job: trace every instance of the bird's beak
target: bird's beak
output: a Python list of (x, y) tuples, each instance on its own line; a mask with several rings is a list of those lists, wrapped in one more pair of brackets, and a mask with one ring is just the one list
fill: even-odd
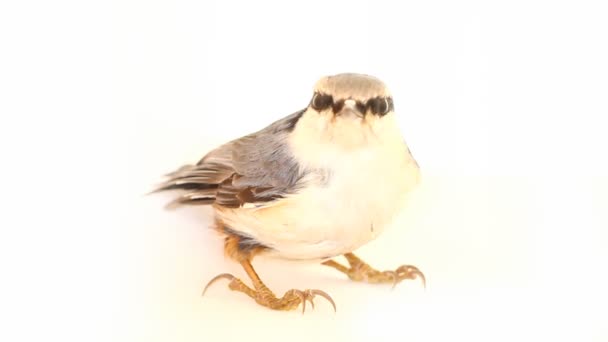
[(360, 112), (358, 108), (356, 106), (356, 101), (351, 99), (349, 99), (344, 101), (344, 104), (342, 108), (338, 113), (339, 116), (354, 118), (363, 118), (364, 114)]

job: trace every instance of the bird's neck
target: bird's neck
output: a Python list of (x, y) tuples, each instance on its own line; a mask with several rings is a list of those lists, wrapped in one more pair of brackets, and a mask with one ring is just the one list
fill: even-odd
[(329, 164), (333, 164), (345, 156), (353, 154), (372, 153), (378, 150), (393, 149), (398, 145), (404, 145), (403, 138), (394, 117), (394, 113), (389, 113), (386, 117), (367, 116), (363, 119), (344, 118), (322, 115), (313, 111), (308, 111), (303, 114), (288, 139), (292, 152), (299, 162), (307, 164), (311, 167), (322, 167)]

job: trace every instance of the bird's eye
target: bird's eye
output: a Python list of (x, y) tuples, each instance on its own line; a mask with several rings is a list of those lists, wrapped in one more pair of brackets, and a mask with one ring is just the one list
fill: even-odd
[(333, 103), (333, 99), (331, 95), (322, 94), (318, 93), (315, 93), (311, 101), (311, 105), (315, 110), (319, 111), (324, 110), (330, 107)]
[(370, 108), (373, 114), (382, 116), (387, 114), (392, 108), (392, 101), (390, 98), (386, 97), (378, 97), (368, 101), (368, 105)]

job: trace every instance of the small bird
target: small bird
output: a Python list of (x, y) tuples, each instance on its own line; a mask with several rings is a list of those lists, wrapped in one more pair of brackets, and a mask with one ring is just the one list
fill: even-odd
[[(226, 143), (209, 152), (196, 165), (186, 165), (167, 175), (167, 180), (153, 192), (175, 190), (181, 192), (167, 207), (174, 208), (184, 205), (211, 205), (214, 210), (216, 229), (225, 236), (224, 247), (226, 255), (241, 264), (252, 283), (251, 287), (232, 274), (220, 274), (210, 281), (203, 292), (218, 279), (227, 279), (231, 290), (242, 292), (264, 307), (277, 310), (293, 310), (301, 305), (304, 313), (307, 301), (314, 305), (313, 300), (317, 295), (326, 298), (336, 310), (335, 302), (326, 292), (316, 289), (301, 290), (291, 289), (279, 298), (263, 283), (251, 264), (255, 256), (264, 254), (286, 259), (316, 261), (336, 269), (356, 281), (397, 284), (400, 280), (421, 278), (426, 283), (423, 273), (412, 265), (403, 265), (392, 271), (377, 271), (356, 256), (353, 251), (376, 238), (384, 230), (403, 207), (409, 193), (419, 183), (420, 171), (398, 127), (392, 96), (384, 83), (376, 77), (363, 74), (345, 73), (323, 77), (317, 81), (311, 100), (305, 108), (283, 118), (256, 132)], [(348, 260), (349, 268), (331, 259), (342, 255)]]

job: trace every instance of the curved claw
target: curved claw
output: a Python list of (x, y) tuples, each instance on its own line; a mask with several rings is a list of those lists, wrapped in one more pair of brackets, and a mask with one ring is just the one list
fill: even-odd
[(426, 280), (424, 275), (417, 267), (409, 265), (402, 265), (395, 271), (397, 275), (399, 278), (404, 279), (408, 278), (415, 279), (419, 277), (422, 280), (423, 286), (426, 290)]
[(210, 286), (211, 285), (217, 281), (217, 280), (225, 278), (231, 281), (235, 279), (236, 277), (232, 275), (227, 273), (223, 273), (218, 275), (209, 281), (205, 287), (202, 293), (202, 297)]
[[(330, 295), (323, 291), (319, 290), (307, 290), (307, 292), (311, 294), (311, 298), (310, 299), (311, 303), (315, 296), (318, 295), (324, 298), (331, 303), (332, 307), (333, 305), (334, 312), (337, 312), (336, 306), (334, 301), (333, 300)], [(314, 305), (313, 303), (313, 307), (314, 309)]]
[(300, 298), (302, 305), (302, 314), (304, 314), (306, 305), (306, 295), (303, 291), (299, 290), (294, 290), (293, 293)]
[(393, 282), (391, 289), (394, 289), (396, 286), (400, 281), (399, 277), (396, 271), (385, 271), (381, 274), (391, 277)]
[(333, 307), (336, 313), (336, 307), (335, 303), (331, 297), (326, 292), (319, 290), (313, 290), (309, 289), (303, 291), (295, 289), (291, 291), (300, 298), (302, 305), (302, 315), (305, 311), (306, 305), (307, 300), (310, 303), (313, 309), (315, 308), (314, 299), (317, 295), (322, 297), (329, 301)]
[(307, 290), (306, 293), (306, 300), (309, 301), (314, 311), (315, 307), (314, 302), (313, 300), (315, 296), (315, 294), (310, 291), (312, 290)]

